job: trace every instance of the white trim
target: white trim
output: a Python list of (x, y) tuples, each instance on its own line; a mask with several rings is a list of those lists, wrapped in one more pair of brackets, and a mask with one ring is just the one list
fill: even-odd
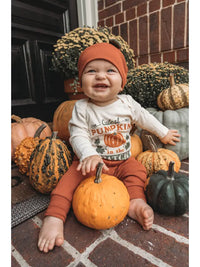
[(97, 0), (77, 0), (77, 4), (78, 20), (79, 27), (88, 26), (97, 28), (98, 16), (98, 11)]

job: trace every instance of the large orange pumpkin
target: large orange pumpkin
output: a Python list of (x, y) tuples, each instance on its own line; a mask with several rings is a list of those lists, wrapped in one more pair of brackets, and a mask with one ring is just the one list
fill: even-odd
[(179, 171), (181, 164), (180, 160), (177, 154), (174, 152), (170, 150), (164, 148), (160, 148), (158, 149), (151, 135), (146, 135), (149, 140), (149, 144), (151, 148), (151, 149), (141, 153), (137, 156), (137, 160), (142, 163), (145, 167), (147, 171), (147, 175), (149, 176), (156, 172), (160, 170), (168, 170), (170, 161), (174, 161), (175, 162), (174, 169), (177, 173)]
[(11, 119), (15, 121), (11, 125), (11, 155), (12, 159), (13, 159), (16, 148), (21, 142), (21, 141), (27, 137), (33, 137), (36, 131), (43, 123), (46, 124), (46, 127), (42, 132), (40, 136), (42, 138), (44, 138), (48, 136), (51, 136), (52, 132), (50, 128), (47, 123), (40, 120), (36, 118), (31, 117), (23, 118), (18, 117), (20, 116), (13, 115), (12, 114)]
[(96, 176), (91, 177), (83, 180), (74, 193), (73, 198), (72, 204), (74, 213), (79, 222), (91, 228), (98, 229), (105, 229), (113, 227), (119, 223), (124, 219), (128, 212), (130, 199), (128, 192), (124, 184), (118, 179), (116, 177), (105, 174), (101, 174), (102, 168), (103, 163), (100, 163), (97, 168)]
[(58, 132), (58, 136), (59, 138), (68, 142), (70, 135), (68, 128), (68, 124), (72, 116), (72, 111), (77, 100), (73, 100), (71, 101), (66, 101), (60, 104), (54, 113), (53, 120), (53, 131), (57, 131)]

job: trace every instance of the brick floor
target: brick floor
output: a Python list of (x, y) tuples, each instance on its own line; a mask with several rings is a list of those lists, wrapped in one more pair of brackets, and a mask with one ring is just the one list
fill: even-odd
[[(72, 266), (87, 267), (91, 266), (128, 267), (165, 266), (184, 267), (189, 266), (189, 259), (188, 255), (189, 239), (188, 229), (189, 219), (189, 215), (187, 214), (178, 217), (166, 216), (155, 214), (155, 218), (153, 228), (149, 231), (144, 231), (138, 223), (127, 217), (116, 227), (106, 230), (101, 231), (90, 229), (80, 224), (76, 219), (72, 211), (70, 211), (68, 218), (65, 224), (64, 234), (65, 238), (64, 245), (60, 248), (56, 247), (54, 250), (47, 254), (39, 252), (37, 248), (37, 238), (42, 222), (44, 212), (39, 213), (34, 217), (20, 224), (12, 229), (12, 267), (25, 266), (41, 267), (46, 266), (53, 267)], [(188, 159), (182, 162), (181, 171), (188, 176)]]

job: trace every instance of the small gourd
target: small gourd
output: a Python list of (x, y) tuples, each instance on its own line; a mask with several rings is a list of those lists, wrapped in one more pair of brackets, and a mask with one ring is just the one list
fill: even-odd
[(157, 147), (151, 135), (147, 135), (146, 137), (148, 138), (150, 147), (152, 149), (143, 152), (138, 155), (136, 159), (143, 164), (147, 171), (147, 175), (149, 176), (156, 172), (160, 170), (168, 170), (169, 165), (170, 161), (174, 161), (175, 162), (175, 166), (174, 167), (176, 172), (178, 172), (180, 168), (181, 164), (180, 160), (177, 154), (174, 152), (170, 150), (163, 148), (157, 148)]
[(145, 192), (147, 199), (147, 203), (152, 207), (154, 211), (166, 215), (181, 215), (188, 211), (189, 203), (189, 186), (188, 177), (182, 174), (174, 172), (174, 162), (171, 161), (169, 165), (168, 171), (160, 170), (152, 175), (148, 178), (145, 187)]
[(23, 174), (29, 175), (29, 169), (30, 161), (30, 157), (35, 148), (39, 143), (40, 137), (40, 135), (45, 128), (46, 128), (46, 124), (42, 124), (37, 130), (34, 135), (34, 137), (27, 137), (21, 141), (21, 142), (16, 148), (14, 156), (14, 161), (18, 167), (20, 172)]
[(66, 145), (59, 139), (57, 137), (57, 132), (53, 132), (51, 137), (48, 137), (40, 141), (31, 155), (30, 160), (30, 169), (29, 180), (32, 186), (38, 191), (42, 193), (47, 194), (51, 192), (55, 187), (60, 179), (68, 169), (72, 162), (72, 156), (70, 151)]
[(91, 228), (98, 229), (105, 229), (113, 227), (120, 223), (124, 219), (128, 212), (130, 199), (128, 192), (124, 184), (118, 179), (116, 177), (105, 174), (101, 174), (103, 163), (98, 163), (96, 175), (89, 178), (83, 180), (77, 188), (74, 194), (72, 204), (73, 210), (77, 220), (86, 226)]
[(170, 86), (171, 87), (167, 88), (160, 93), (157, 98), (157, 103), (158, 107), (162, 110), (174, 110), (186, 107), (190, 106), (189, 105), (189, 85), (187, 84), (175, 84), (174, 78), (174, 74), (170, 74)]

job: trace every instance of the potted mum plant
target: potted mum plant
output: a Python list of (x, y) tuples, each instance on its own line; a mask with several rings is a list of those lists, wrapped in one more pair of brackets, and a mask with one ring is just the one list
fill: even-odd
[[(107, 44), (111, 39), (116, 41), (120, 46), (120, 51), (124, 54), (127, 64), (128, 68), (131, 69), (135, 67), (134, 52), (129, 46), (127, 42), (120, 36), (116, 36), (110, 32), (109, 27), (103, 27), (93, 28), (86, 26), (88, 27), (77, 28), (71, 31), (60, 38), (54, 46), (54, 50), (52, 54), (52, 70), (53, 70), (62, 74), (64, 78), (65, 92), (75, 95), (79, 92), (81, 92), (79, 85), (78, 78), (78, 72), (77, 65), (79, 56), (82, 51), (88, 47), (96, 43), (106, 42)], [(79, 98), (78, 96), (74, 98)]]

